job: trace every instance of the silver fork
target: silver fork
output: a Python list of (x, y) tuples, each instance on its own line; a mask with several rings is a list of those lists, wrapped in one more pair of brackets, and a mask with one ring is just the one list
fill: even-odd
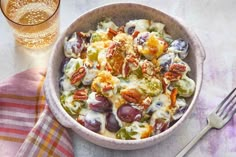
[(201, 130), (201, 132), (192, 139), (177, 155), (176, 157), (182, 157), (198, 142), (209, 130), (213, 128), (217, 129), (221, 129), (233, 116), (236, 111), (236, 89), (235, 87), (229, 94), (218, 106), (207, 118), (207, 122), (208, 122), (205, 128)]

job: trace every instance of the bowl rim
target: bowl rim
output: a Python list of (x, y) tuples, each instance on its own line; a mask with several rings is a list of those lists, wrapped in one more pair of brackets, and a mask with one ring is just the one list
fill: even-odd
[[(168, 135), (176, 130), (187, 118), (190, 114), (193, 108), (197, 98), (199, 95), (202, 84), (203, 72), (203, 65), (205, 58), (205, 52), (203, 47), (200, 41), (196, 35), (189, 26), (186, 25), (183, 21), (160, 10), (149, 6), (137, 3), (131, 3), (129, 2), (125, 3), (112, 3), (96, 7), (82, 14), (72, 22), (60, 36), (57, 40), (53, 47), (49, 62), (48, 70), (47, 74), (46, 79), (47, 84), (45, 88), (46, 95), (50, 96), (45, 98), (49, 101), (49, 107), (53, 108), (57, 106), (57, 108), (63, 115), (67, 119), (71, 122), (63, 125), (68, 127), (77, 132), (78, 130), (86, 134), (94, 137), (99, 140), (120, 144), (130, 144), (135, 145), (143, 143), (146, 143), (151, 141), (160, 139)], [(75, 23), (88, 14), (104, 8), (116, 6), (117, 5), (134, 5), (143, 8), (150, 9), (163, 15), (169, 18), (176, 23), (181, 27), (185, 29), (186, 34), (188, 34), (195, 42), (199, 48), (200, 58), (200, 62), (197, 66), (196, 75), (200, 79), (196, 80), (196, 86), (195, 91), (191, 101), (188, 107), (183, 116), (168, 129), (161, 133), (147, 138), (134, 140), (127, 140), (117, 139), (105, 136), (94, 132), (86, 128), (80, 124), (75, 121), (63, 108), (60, 104), (60, 102), (55, 93), (56, 93), (55, 89), (53, 88), (52, 83), (50, 78), (52, 74), (52, 67), (49, 65), (52, 65), (55, 55), (57, 51), (57, 44), (62, 40), (63, 40), (68, 31), (72, 26)], [(62, 120), (58, 116), (58, 114), (54, 114), (59, 122)]]

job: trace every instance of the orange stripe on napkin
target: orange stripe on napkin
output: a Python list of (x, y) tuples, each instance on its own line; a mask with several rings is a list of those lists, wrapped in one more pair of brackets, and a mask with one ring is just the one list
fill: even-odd
[(41, 100), (45, 100), (46, 99), (45, 96), (24, 96), (20, 95), (8, 94), (0, 94), (0, 98), (7, 98), (11, 99), (24, 100), (32, 101)]
[(40, 103), (39, 97), (41, 96), (41, 92), (45, 78), (45, 74), (44, 77), (43, 76), (39, 83), (37, 90), (37, 96), (35, 108), (35, 123), (36, 123), (38, 119), (38, 114), (43, 110), (39, 108), (39, 101)]
[(24, 139), (16, 138), (4, 136), (0, 136), (0, 140), (3, 140), (13, 142), (17, 142), (21, 143), (25, 140)]

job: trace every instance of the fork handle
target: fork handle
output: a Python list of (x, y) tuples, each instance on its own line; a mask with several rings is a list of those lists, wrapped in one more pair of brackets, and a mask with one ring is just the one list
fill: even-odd
[(202, 129), (200, 133), (193, 138), (181, 151), (175, 156), (177, 157), (182, 157), (197, 143), (208, 131), (212, 128), (208, 123), (207, 126), (203, 129)]

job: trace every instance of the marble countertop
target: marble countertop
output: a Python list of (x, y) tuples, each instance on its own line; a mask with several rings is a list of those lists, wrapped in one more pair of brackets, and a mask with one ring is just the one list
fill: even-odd
[[(198, 36), (204, 47), (207, 55), (204, 65), (204, 76), (202, 88), (200, 95), (196, 103), (196, 106), (189, 118), (185, 121), (181, 128), (171, 136), (159, 144), (149, 148), (141, 150), (125, 151), (119, 151), (103, 148), (86, 141), (71, 131), (70, 134), (73, 140), (73, 144), (75, 152), (75, 156), (98, 157), (122, 157), (126, 156), (133, 157), (152, 157), (156, 156), (165, 157), (171, 157), (175, 156), (177, 152), (181, 150), (185, 144), (189, 142), (192, 137), (198, 133), (206, 124), (205, 118), (211, 110), (211, 105), (220, 101), (236, 84), (236, 55), (235, 51), (236, 41), (236, 12), (235, 8), (236, 4), (236, 0), (226, 0), (228, 1), (216, 0), (212, 1), (208, 0), (188, 1), (190, 0), (167, 0), (163, 1), (159, 0), (121, 0), (117, 1), (113, 0), (69, 0), (71, 1), (61, 0), (60, 20), (61, 20), (60, 26), (61, 32), (73, 22), (80, 15), (91, 9), (108, 3), (119, 2), (134, 2), (144, 4), (153, 7), (184, 20), (186, 24), (192, 28)], [(47, 67), (48, 59), (50, 55), (50, 49), (42, 52), (34, 52), (26, 50), (15, 44), (11, 30), (2, 14), (0, 14), (0, 81), (18, 72), (34, 67)], [(218, 157), (223, 156), (231, 157), (236, 156), (236, 148), (231, 141), (236, 139), (236, 131), (229, 137), (227, 132), (228, 126), (220, 130), (213, 130), (206, 135), (187, 155), (192, 157), (207, 156), (214, 156)], [(236, 118), (234, 118), (230, 123), (231, 128)], [(222, 138), (222, 143), (216, 140)]]

